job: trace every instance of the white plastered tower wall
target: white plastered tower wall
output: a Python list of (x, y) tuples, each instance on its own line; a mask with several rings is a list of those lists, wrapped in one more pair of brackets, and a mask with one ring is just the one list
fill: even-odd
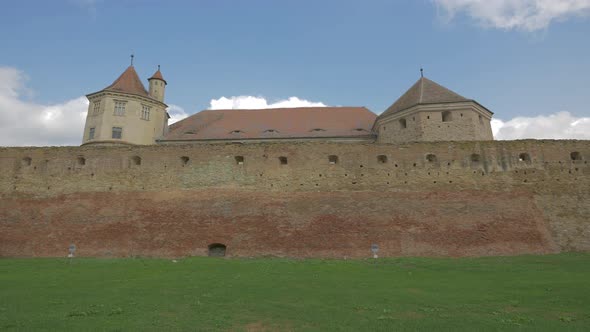
[(153, 98), (161, 102), (164, 102), (165, 95), (165, 91), (167, 83), (164, 79), (160, 71), (160, 67), (158, 65), (158, 69), (154, 75), (148, 79), (149, 83), (149, 95)]
[[(168, 115), (166, 111), (167, 105), (163, 103), (164, 89), (159, 94), (160, 100), (153, 97), (146, 91), (132, 66), (130, 66), (112, 85), (98, 92), (87, 95), (89, 103), (82, 144), (101, 144), (105, 145), (118, 144), (147, 145), (153, 144), (164, 135), (167, 125)], [(119, 139), (112, 128), (120, 128), (121, 132)], [(166, 82), (162, 79), (157, 81), (163, 81), (163, 87)]]

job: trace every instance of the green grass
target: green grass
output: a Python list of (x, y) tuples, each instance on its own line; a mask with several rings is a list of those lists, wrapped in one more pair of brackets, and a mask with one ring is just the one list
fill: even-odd
[(65, 259), (0, 259), (0, 330), (107, 331), (180, 331), (213, 330), (245, 331), (284, 330), (322, 331), (339, 330), (353, 331), (434, 330), (500, 331), (513, 330), (590, 330), (590, 254), (560, 254), (562, 255), (452, 259), (414, 258), (363, 260), (216, 259), (204, 258), (181, 259), (176, 262), (157, 259), (90, 259), (76, 258), (70, 263)]

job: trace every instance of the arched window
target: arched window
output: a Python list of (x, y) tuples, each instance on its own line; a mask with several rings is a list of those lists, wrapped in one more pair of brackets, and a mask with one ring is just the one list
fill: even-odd
[(442, 122), (448, 122), (452, 121), (452, 112), (448, 111), (444, 111), (446, 112), (442, 112)]
[(519, 161), (522, 162), (529, 164), (531, 163), (531, 158), (529, 154), (527, 153), (520, 153), (519, 156)]
[(208, 246), (208, 256), (211, 257), (224, 257), (226, 253), (226, 245), (219, 243), (213, 243)]

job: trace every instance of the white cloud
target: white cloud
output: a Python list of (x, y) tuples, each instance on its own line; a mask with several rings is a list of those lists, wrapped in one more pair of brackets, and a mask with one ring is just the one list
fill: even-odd
[(211, 100), (209, 109), (256, 109), (279, 108), (308, 107), (325, 107), (326, 105), (321, 102), (313, 102), (295, 97), (290, 97), (285, 100), (280, 100), (269, 104), (267, 100), (263, 97), (245, 96), (233, 96), (229, 98), (223, 97)]
[(492, 129), (494, 134), (494, 138), (500, 140), (508, 140), (532, 138), (537, 139), (590, 139), (590, 117), (576, 117), (568, 112), (559, 112), (549, 115), (542, 115), (534, 117), (517, 117), (507, 121), (496, 119), (492, 120)]
[(189, 116), (189, 114), (181, 107), (177, 105), (172, 104), (171, 103), (167, 109), (168, 114), (170, 115), (170, 119), (168, 121), (169, 124), (172, 124), (185, 118)]
[(513, 29), (518, 29), (528, 31), (534, 31), (547, 28), (554, 21), (564, 20), (576, 16), (586, 16), (590, 15), (590, 0), (432, 0), (446, 17), (450, 20), (454, 18), (457, 14), (465, 14), (483, 26), (508, 30)]
[(79, 97), (62, 103), (51, 105), (43, 105), (26, 100), (30, 92), (25, 85), (27, 78), (22, 71), (10, 67), (0, 67), (0, 146), (52, 145), (80, 145), (88, 104), (86, 97)]

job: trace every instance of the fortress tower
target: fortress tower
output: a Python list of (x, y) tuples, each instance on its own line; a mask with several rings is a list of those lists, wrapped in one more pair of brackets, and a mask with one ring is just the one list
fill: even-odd
[(373, 126), (373, 130), (377, 135), (377, 143), (388, 143), (418, 141), (462, 141), (493, 140), (493, 136), (490, 123), (493, 113), (474, 100), (468, 99), (422, 76), (415, 84), (384, 112), (378, 116)]
[(126, 144), (145, 145), (154, 144), (157, 139), (162, 137), (167, 131), (169, 117), (166, 111), (167, 106), (164, 102), (165, 88), (167, 84), (162, 75), (159, 68), (149, 79), (149, 94), (146, 90), (132, 64), (111, 84), (111, 85), (100, 91), (87, 95), (89, 105), (82, 144)]

